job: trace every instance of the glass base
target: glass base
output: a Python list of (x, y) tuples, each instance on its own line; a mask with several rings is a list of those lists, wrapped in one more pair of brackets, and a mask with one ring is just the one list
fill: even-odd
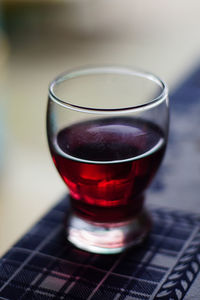
[(137, 245), (142, 242), (151, 228), (151, 219), (148, 213), (144, 210), (141, 214), (134, 218), (125, 222), (115, 223), (92, 223), (85, 220), (76, 215), (72, 214), (69, 219), (67, 230), (67, 239), (73, 244), (80, 249), (95, 253), (102, 254), (114, 254), (119, 253), (130, 247)]

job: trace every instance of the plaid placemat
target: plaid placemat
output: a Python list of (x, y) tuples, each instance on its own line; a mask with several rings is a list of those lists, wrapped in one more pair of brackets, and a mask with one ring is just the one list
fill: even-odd
[[(199, 203), (200, 187), (200, 136), (199, 131), (200, 117), (200, 68), (193, 73), (171, 94), (171, 131), (168, 149), (164, 162), (149, 192), (148, 201), (151, 205), (150, 209), (154, 220), (154, 226), (150, 234), (143, 244), (119, 255), (102, 255), (92, 254), (79, 250), (66, 241), (64, 223), (66, 216), (68, 200), (64, 199), (37, 223), (17, 244), (12, 247), (0, 261), (0, 300), (50, 300), (55, 299), (66, 300), (108, 300), (148, 300), (156, 299), (171, 300), (200, 300), (200, 207)], [(172, 209), (157, 207), (162, 204), (173, 207)], [(188, 210), (197, 212), (188, 214)], [(181, 212), (180, 207), (186, 210)]]
[(192, 284), (200, 269), (200, 220), (197, 215), (177, 212), (164, 209), (151, 209), (154, 221), (154, 226), (150, 235), (142, 245), (132, 249), (125, 253), (118, 255), (104, 255), (90, 254), (75, 248), (65, 240), (65, 230), (63, 226), (67, 208), (67, 202), (65, 198), (39, 222), (0, 260), (0, 291), (1, 299), (17, 300), (28, 299), (42, 300), (59, 299), (75, 299), (79, 300), (92, 299), (136, 300), (143, 299), (182, 299)]

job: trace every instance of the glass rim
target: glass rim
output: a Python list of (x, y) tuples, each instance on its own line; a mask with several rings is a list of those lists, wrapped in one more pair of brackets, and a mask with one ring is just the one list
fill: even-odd
[[(144, 71), (139, 69), (123, 66), (119, 66), (111, 65), (113, 66), (104, 65), (102, 66), (87, 66), (74, 69), (64, 72), (57, 76), (54, 80), (50, 82), (49, 87), (49, 95), (51, 99), (58, 104), (66, 108), (80, 112), (93, 113), (98, 113), (107, 114), (128, 112), (135, 111), (139, 111), (151, 108), (158, 105), (164, 101), (168, 96), (168, 87), (166, 83), (159, 77), (150, 72)], [(97, 108), (78, 105), (69, 102), (56, 96), (54, 91), (54, 87), (58, 84), (64, 81), (74, 78), (80, 77), (83, 75), (96, 75), (99, 74), (112, 74), (127, 75), (134, 76), (147, 79), (153, 82), (158, 85), (161, 89), (161, 91), (157, 97), (151, 99), (147, 102), (140, 104), (126, 107), (114, 108)]]

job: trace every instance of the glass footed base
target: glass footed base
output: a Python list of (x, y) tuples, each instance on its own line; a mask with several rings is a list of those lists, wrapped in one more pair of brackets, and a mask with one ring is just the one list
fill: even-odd
[(152, 223), (149, 215), (146, 211), (142, 211), (142, 213), (138, 216), (129, 221), (117, 223), (92, 223), (80, 218), (80, 217), (73, 214), (70, 216), (67, 231), (67, 239), (73, 244), (80, 249), (95, 253), (102, 254), (114, 254), (119, 253), (130, 247), (137, 245), (142, 242), (151, 228)]

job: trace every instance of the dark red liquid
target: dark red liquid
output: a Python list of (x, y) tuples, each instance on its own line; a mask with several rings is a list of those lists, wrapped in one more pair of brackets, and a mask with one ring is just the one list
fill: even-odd
[(80, 123), (64, 129), (59, 132), (51, 144), (51, 149), (54, 162), (63, 179), (69, 188), (71, 196), (73, 209), (76, 213), (89, 220), (100, 222), (113, 222), (125, 220), (136, 214), (142, 209), (143, 201), (143, 192), (150, 182), (160, 164), (164, 153), (165, 147), (164, 137), (162, 131), (155, 125), (149, 122), (145, 122), (138, 119), (124, 118), (106, 118), (93, 121)]

